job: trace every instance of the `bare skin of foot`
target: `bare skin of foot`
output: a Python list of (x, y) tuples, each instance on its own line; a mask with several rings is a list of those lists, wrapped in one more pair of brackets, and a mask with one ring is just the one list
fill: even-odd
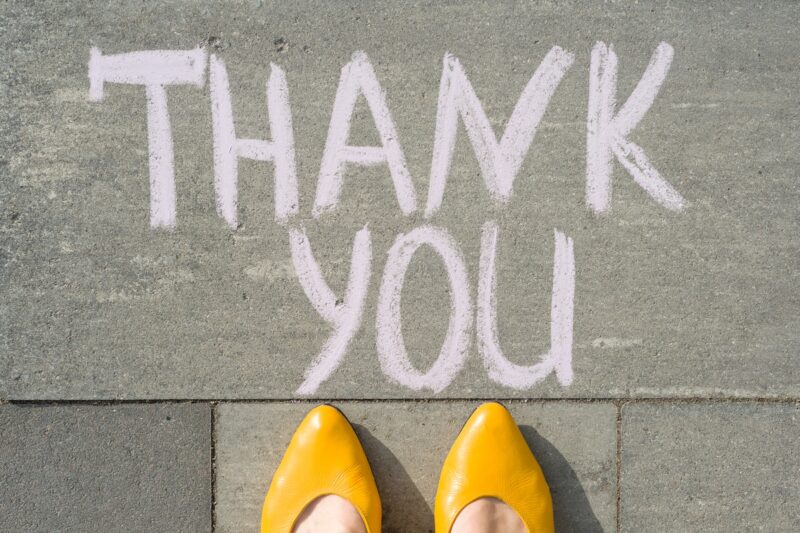
[(495, 498), (480, 498), (463, 508), (457, 517), (451, 529), (451, 533), (527, 533), (527, 529), (518, 515), (510, 506)]
[[(304, 509), (294, 526), (292, 533), (366, 533), (363, 521), (355, 508), (346, 500), (336, 495), (328, 495), (316, 499)], [(451, 529), (451, 533), (527, 533), (527, 529), (515, 511), (500, 500), (493, 498), (481, 498), (467, 505), (459, 514)]]
[(296, 521), (292, 533), (367, 533), (363, 520), (353, 505), (345, 499), (335, 495), (326, 495), (312, 501), (303, 511)]

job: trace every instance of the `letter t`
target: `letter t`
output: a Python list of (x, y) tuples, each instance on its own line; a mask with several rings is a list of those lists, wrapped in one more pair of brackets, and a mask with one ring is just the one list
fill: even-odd
[(174, 228), (176, 224), (176, 198), (174, 174), (173, 145), (165, 87), (169, 85), (203, 85), (206, 59), (206, 52), (202, 49), (165, 51), (161, 50), (143, 51), (111, 55), (105, 55), (95, 46), (90, 51), (89, 71), (90, 87), (88, 100), (98, 102), (104, 99), (104, 82), (145, 86), (147, 99), (148, 137), (150, 184), (150, 227)]

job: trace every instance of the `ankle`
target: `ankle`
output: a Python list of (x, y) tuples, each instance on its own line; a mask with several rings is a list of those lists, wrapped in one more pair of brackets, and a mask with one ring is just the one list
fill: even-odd
[(366, 529), (362, 518), (353, 505), (344, 498), (334, 495), (325, 495), (314, 500), (306, 506), (296, 521), (291, 533), (366, 533)]
[(454, 522), (451, 529), (451, 533), (527, 533), (527, 529), (515, 510), (500, 500), (486, 497), (478, 499), (464, 507)]

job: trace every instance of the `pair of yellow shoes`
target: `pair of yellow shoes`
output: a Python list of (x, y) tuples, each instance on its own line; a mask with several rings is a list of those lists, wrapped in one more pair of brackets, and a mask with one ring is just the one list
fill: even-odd
[[(510, 413), (500, 403), (485, 403), (474, 412), (464, 426), (444, 462), (435, 501), (435, 527), (437, 533), (449, 533), (460, 511), (471, 502), (483, 497), (497, 498), (515, 510), (530, 533), (552, 533), (554, 529), (551, 496), (541, 469)], [(290, 533), (296, 520), (306, 506), (322, 495), (336, 495), (349, 501), (359, 513), (368, 533), (379, 533), (381, 529), (381, 504), (376, 485), (366, 456), (351, 425), (340, 411), (329, 405), (322, 405), (312, 410), (298, 427), (274, 476), (265, 500), (262, 515), (261, 533)]]

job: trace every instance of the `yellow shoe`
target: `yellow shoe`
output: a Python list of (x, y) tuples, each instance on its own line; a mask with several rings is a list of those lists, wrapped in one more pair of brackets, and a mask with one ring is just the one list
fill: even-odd
[(473, 501), (483, 497), (497, 498), (515, 510), (530, 533), (554, 533), (554, 525), (551, 495), (542, 471), (510, 413), (500, 403), (485, 403), (475, 410), (456, 439), (444, 463), (435, 500), (435, 533), (449, 533), (460, 511)]
[(290, 533), (296, 520), (307, 505), (320, 496), (337, 495), (349, 501), (359, 513), (365, 525), (367, 533), (381, 533), (381, 506), (378, 492), (369, 464), (362, 447), (351, 425), (339, 410), (329, 405), (321, 405), (310, 411), (296, 430), (280, 464), (275, 473), (265, 499), (262, 514), (261, 533)]

